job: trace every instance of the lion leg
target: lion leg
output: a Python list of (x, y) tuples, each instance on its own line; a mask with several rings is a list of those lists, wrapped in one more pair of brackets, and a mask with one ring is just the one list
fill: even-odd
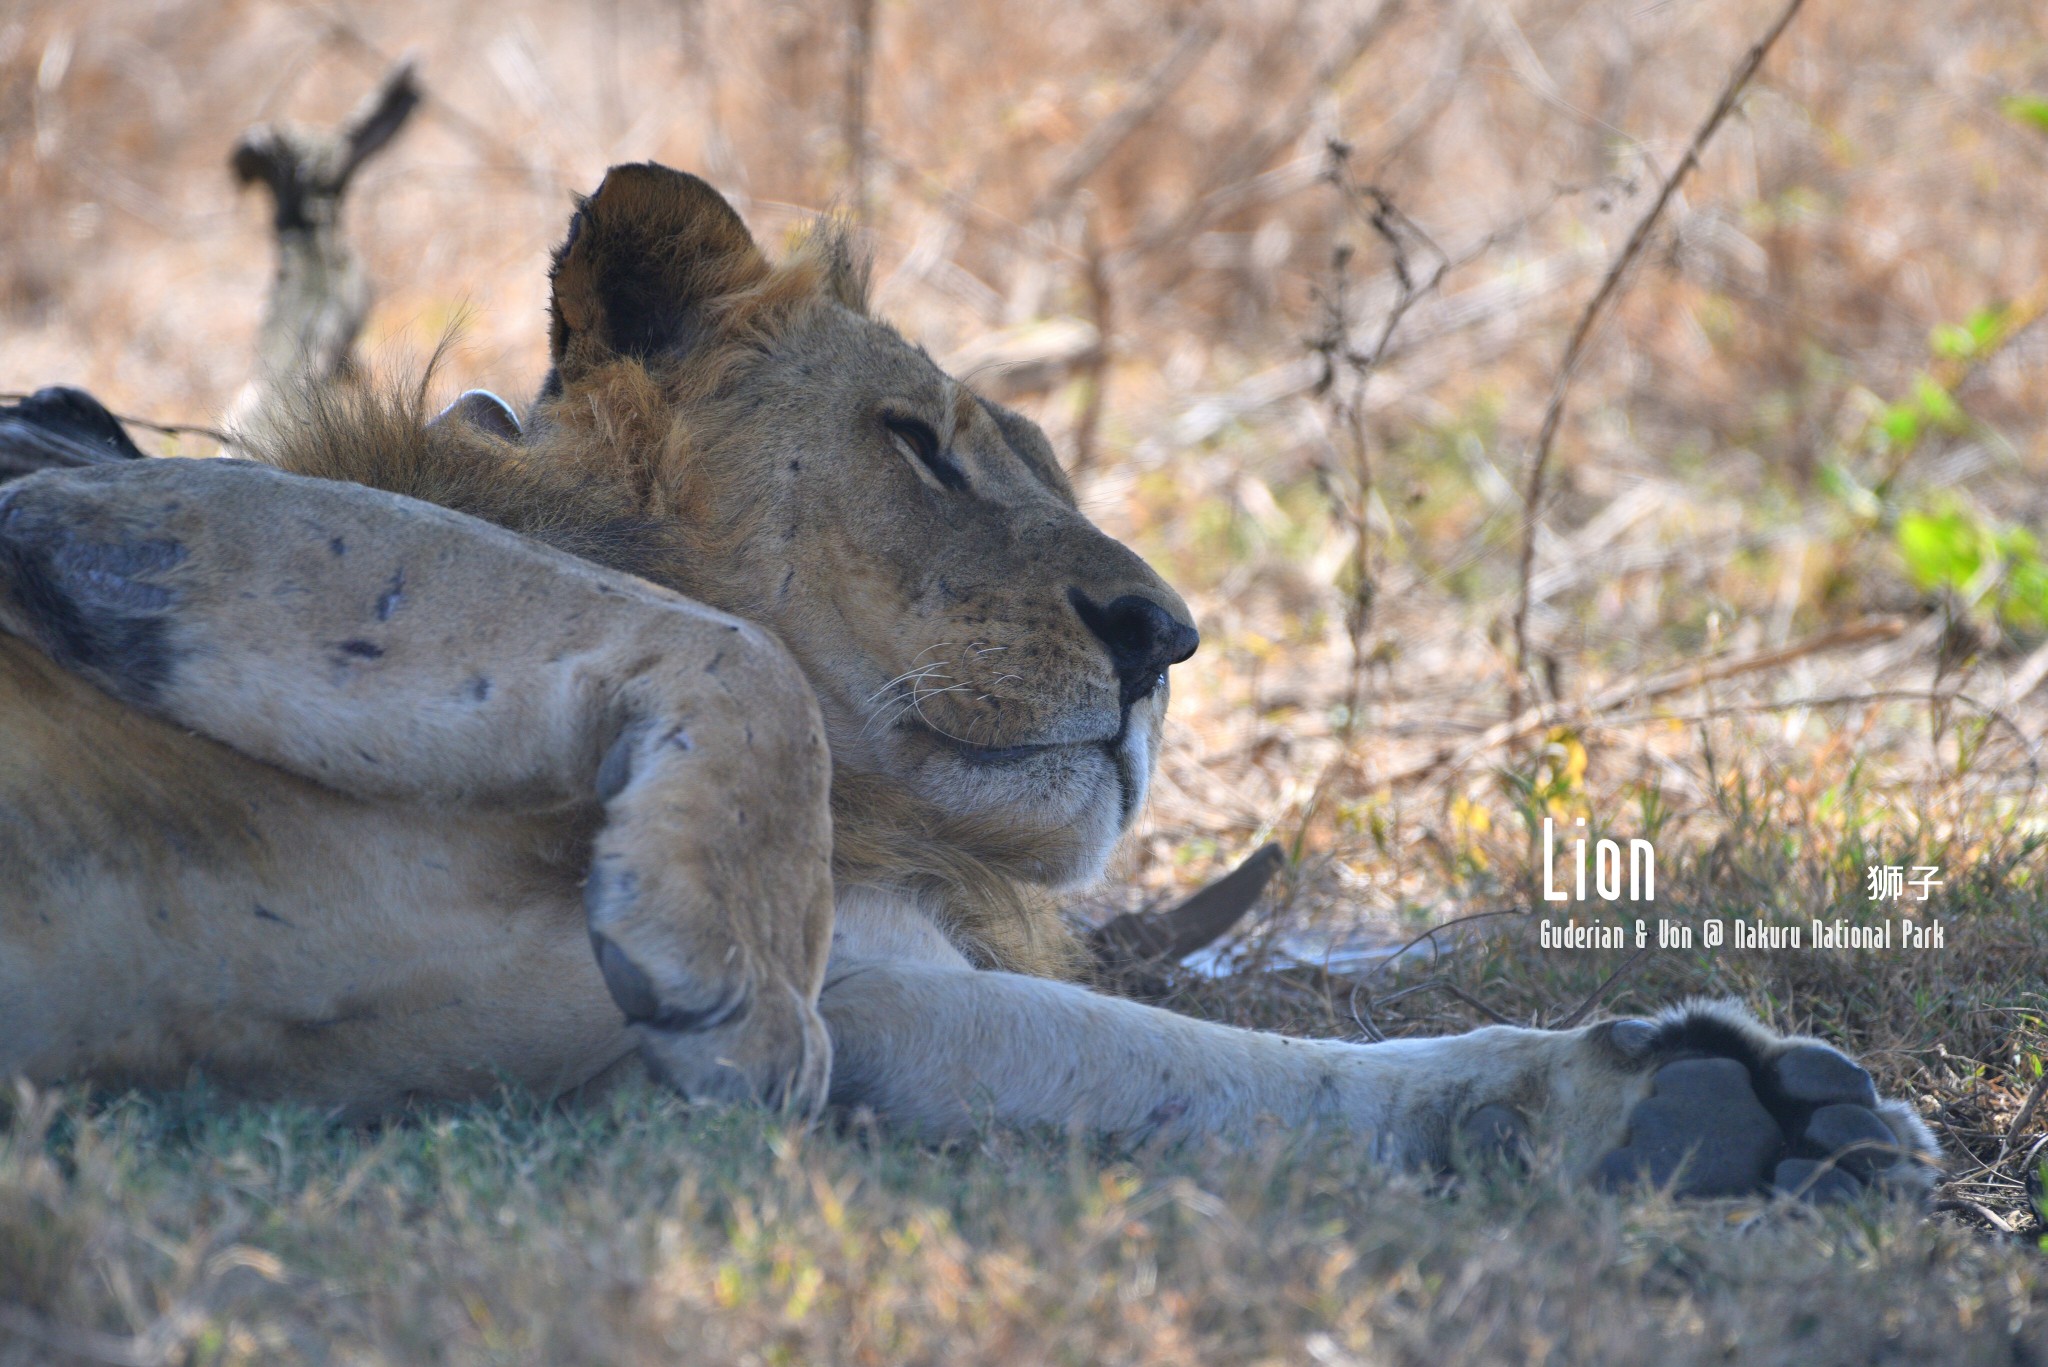
[(1574, 1177), (1613, 1187), (1645, 1181), (1690, 1197), (1776, 1192), (1830, 1200), (1870, 1185), (1921, 1192), (1931, 1183), (1932, 1137), (1906, 1107), (1879, 1100), (1865, 1071), (1818, 1041), (1780, 1038), (1729, 1008), (1686, 1008), (1653, 1022), (1610, 1022), (1566, 1032), (1494, 1026), (1455, 1036), (1370, 1044), (1296, 1039), (1208, 1023), (1057, 982), (972, 970), (932, 954), (922, 961), (880, 959), (832, 965), (820, 1004), (834, 1040), (833, 1103), (868, 1108), (921, 1134), (951, 1136), (984, 1123), (1075, 1125), (1125, 1139), (1247, 1136), (1269, 1126), (1333, 1125), (1366, 1141), (1374, 1158), (1406, 1166), (1441, 1169), (1462, 1153), (1550, 1149)]
[(58, 662), (126, 703), (328, 787), (368, 801), (601, 813), (584, 897), (593, 945), (612, 997), (639, 1030), (643, 1053), (685, 1094), (818, 1105), (829, 1069), (829, 1041), (814, 1008), (831, 928), (829, 765), (815, 700), (793, 659), (761, 629), (459, 514), (387, 493), (231, 461), (169, 460), (35, 474), (0, 490), (0, 628), (33, 641)]

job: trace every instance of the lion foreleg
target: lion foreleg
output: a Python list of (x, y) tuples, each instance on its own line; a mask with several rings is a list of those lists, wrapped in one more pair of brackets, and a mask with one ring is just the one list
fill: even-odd
[(834, 1104), (865, 1107), (923, 1134), (946, 1137), (988, 1123), (1071, 1125), (1129, 1140), (1213, 1135), (1235, 1138), (1317, 1124), (1356, 1136), (1382, 1161), (1420, 1168), (1442, 1168), (1463, 1152), (1548, 1153), (1571, 1176), (1612, 1186), (1647, 1180), (1685, 1195), (1724, 1196), (1771, 1191), (1832, 1198), (1872, 1185), (1911, 1191), (1928, 1187), (1937, 1150), (1925, 1127), (1900, 1103), (1879, 1100), (1867, 1073), (1819, 1041), (1776, 1036), (1731, 1008), (1688, 1007), (1652, 1021), (1609, 1022), (1562, 1032), (1493, 1026), (1458, 1035), (1370, 1044), (1296, 1039), (1204, 1022), (1061, 983), (924, 962), (878, 960), (832, 967), (821, 1003), (835, 1046)]
[(1175, 1139), (1204, 1134), (1243, 1139), (1268, 1129), (1330, 1123), (1369, 1142), (1377, 1157), (1409, 1165), (1439, 1161), (1447, 1155), (1459, 1090), (1444, 1073), (1470, 1070), (1469, 1050), (1452, 1040), (1410, 1041), (1365, 1048), (1338, 1041), (1299, 1039), (1223, 1026), (1049, 980), (916, 963), (881, 961), (833, 968), (820, 1004), (834, 1038), (833, 1102), (865, 1107), (923, 1134), (946, 1137), (985, 1123), (1070, 1125), (1128, 1140)]
[(668, 1077), (689, 1094), (819, 1101), (830, 1047), (814, 1009), (831, 923), (829, 766), (815, 701), (796, 664), (766, 632), (638, 581), (608, 572), (456, 513), (380, 492), (229, 461), (155, 461), (29, 476), (0, 495), (0, 627), (33, 640), (60, 663), (129, 703), (257, 758), (368, 801), (548, 809), (604, 805), (585, 896), (593, 942), (611, 991)]

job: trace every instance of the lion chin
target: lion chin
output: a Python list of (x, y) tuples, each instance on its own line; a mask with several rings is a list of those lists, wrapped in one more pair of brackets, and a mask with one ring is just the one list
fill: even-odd
[(956, 833), (955, 841), (978, 848), (1014, 848), (1016, 853), (996, 856), (1022, 879), (1058, 892), (1099, 881), (1119, 842), (1142, 810), (1149, 786), (1164, 707), (1163, 692), (1159, 705), (1134, 708), (1113, 734), (1099, 739), (974, 745), (919, 725), (902, 745), (904, 785), (941, 810), (961, 814), (963, 822), (1003, 830), (1003, 836)]

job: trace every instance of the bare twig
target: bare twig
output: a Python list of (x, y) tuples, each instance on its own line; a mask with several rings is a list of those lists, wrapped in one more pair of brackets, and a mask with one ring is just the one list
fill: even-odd
[(1459, 750), (1444, 749), (1382, 777), (1386, 783), (1406, 782), (1447, 767), (1461, 768), (1480, 754), (1520, 740), (1570, 718), (1596, 715), (1633, 700), (1645, 701), (1687, 691), (1711, 683), (1775, 668), (1815, 653), (1899, 635), (1905, 627), (1901, 619), (1888, 617), (1861, 620), (1783, 647), (1686, 667), (1646, 678), (1627, 679), (1580, 703), (1537, 705), (1489, 728)]
[(1705, 121), (1699, 126), (1680, 161), (1663, 182), (1653, 202), (1637, 224), (1578, 319), (1570, 334), (1533, 447), (1524, 502), (1525, 529), (1519, 558), (1517, 599), (1512, 621), (1514, 676), (1510, 712), (1519, 711), (1527, 677), (1527, 621), (1535, 547), (1541, 521), (1550, 455), (1569, 390), (1588, 341), (1602, 313), (1619, 292), (1630, 267), (1641, 254), (1653, 229), (1684, 180), (1697, 166), (1704, 147), (1723, 122), (1773, 46), (1802, 7), (1805, 0), (1789, 0), (1773, 24), (1738, 63)]
[(2033, 738), (2006, 712), (1961, 691), (1940, 692), (1927, 689), (1867, 689), (1834, 694), (1802, 696), (1788, 699), (1713, 705), (1686, 713), (1641, 713), (1615, 717), (1590, 718), (1579, 723), (1589, 728), (1606, 729), (1669, 723), (1691, 724), (1723, 717), (1892, 702), (1950, 705), (1960, 703), (2009, 732), (2023, 751), (2029, 771), (2029, 791), (2039, 783), (2040, 760)]
[(2001, 1140), (1997, 1162), (2002, 1162), (2011, 1150), (2015, 1140), (2032, 1121), (2043, 1099), (2044, 1093), (2048, 1093), (2048, 1072), (2044, 1072), (2035, 1082), (2020, 1110), (2014, 1117)]
[(1570, 1029), (1577, 1025), (1606, 997), (1613, 986), (1635, 967), (1649, 953), (1649, 945), (1644, 945), (1636, 950), (1619, 965), (1568, 1014), (1546, 1028), (1561, 1030)]
[[(1496, 916), (1529, 916), (1527, 906), (1508, 906), (1494, 912), (1474, 912), (1468, 916), (1455, 916), (1425, 931), (1353, 979), (1349, 1007), (1359, 1032), (1375, 1044), (1387, 1038), (1372, 1019), (1372, 989), (1368, 984), (1386, 971), (1386, 965), (1397, 962), (1417, 945), (1429, 940), (1436, 954), (1443, 952), (1436, 942), (1439, 933), (1476, 920), (1490, 920)], [(1433, 978), (1426, 984), (1417, 984), (1417, 988), (1405, 988), (1381, 1002), (1396, 1002), (1414, 990), (1426, 988), (1448, 992), (1498, 1025), (1517, 1025), (1491, 1007), (1441, 978)], [(1367, 999), (1363, 1009), (1357, 1001), (1361, 993)]]
[(1525, 916), (1531, 912), (1528, 906), (1515, 906), (1459, 916), (1430, 927), (1401, 946), (1370, 969), (1365, 976), (1368, 981), (1405, 956), (1407, 952), (1426, 940), (1431, 942), (1434, 954), (1442, 952), (1435, 939), (1438, 934), (1466, 924), (1506, 916)]
[(1057, 218), (1067, 202), (1092, 175), (1178, 91), (1220, 37), (1223, 27), (1212, 15), (1204, 14), (1191, 24), (1160, 64), (1152, 71), (1127, 100), (1090, 130), (1042, 190), (1030, 216), (1042, 219)]
[[(1369, 982), (1388, 965), (1397, 961), (1424, 939), (1433, 939), (1436, 932), (1453, 928), (1463, 923), (1507, 915), (1527, 915), (1528, 907), (1517, 907), (1459, 917), (1427, 930), (1352, 982), (1347, 1005), (1354, 1022), (1369, 1042), (1382, 1042), (1387, 1038), (1378, 1027), (1372, 1013), (1373, 1005), (1389, 1005), (1412, 995), (1430, 991), (1440, 991), (1465, 1004), (1497, 1024), (1517, 1025), (1521, 1023), (1499, 1012), (1481, 1000), (1439, 975), (1377, 999), (1372, 996)], [(1361, 1009), (1361, 994), (1365, 1003)]]
[(868, 220), (868, 137), (870, 76), (873, 60), (875, 0), (850, 0), (849, 45), (847, 57), (842, 131), (847, 161), (849, 211), (857, 224), (865, 227)]
[[(1324, 766), (1302, 811), (1296, 839), (1296, 853), (1337, 776), (1350, 765), (1363, 705), (1368, 658), (1366, 643), (1379, 588), (1372, 550), (1371, 512), (1375, 494), (1375, 473), (1366, 421), (1368, 389), (1404, 319), (1419, 300), (1437, 289), (1453, 264), (1449, 255), (1378, 186), (1358, 184), (1350, 172), (1350, 146), (1333, 140), (1326, 146), (1326, 180), (1337, 191), (1346, 210), (1362, 218), (1389, 250), (1396, 293), (1370, 347), (1361, 350), (1352, 337), (1350, 290), (1351, 245), (1341, 242), (1333, 251), (1329, 283), (1322, 293), (1323, 329), (1310, 345), (1322, 369), (1314, 392), (1323, 400), (1336, 436), (1350, 465), (1350, 488), (1340, 493), (1329, 469), (1321, 470), (1325, 491), (1337, 515), (1352, 533), (1351, 585), (1346, 612), (1346, 630), (1350, 652), (1348, 680), (1337, 754)], [(1416, 254), (1434, 259), (1428, 274), (1418, 278)]]
[[(556, 169), (540, 166), (528, 158), (515, 143), (447, 99), (430, 91), (421, 91), (425, 109), (485, 154), (487, 162), (514, 167), (530, 180), (558, 191), (567, 187), (567, 183)], [(339, 11), (316, 5), (310, 11), (320, 18), (326, 33), (365, 64), (385, 71), (405, 60), (370, 39)]]
[[(116, 413), (109, 413), (119, 422), (169, 435), (182, 435), (186, 434), (204, 436), (224, 446), (233, 445), (232, 439), (225, 433), (207, 426), (191, 424), (165, 423), (141, 417)], [(0, 392), (0, 403), (17, 403), (30, 399), (32, 395), (20, 392)]]
[[(1521, 1023), (1498, 1012), (1478, 998), (1442, 977), (1434, 977), (1378, 999), (1378, 1005), (1390, 1005), (1407, 997), (1427, 992), (1442, 992), (1461, 1002), (1497, 1024), (1517, 1025)], [(1374, 1000), (1363, 979), (1354, 981), (1349, 1000), (1349, 1007), (1353, 1020), (1369, 1043), (1385, 1042), (1386, 1036), (1378, 1027), (1370, 1012)], [(1361, 993), (1365, 994), (1366, 1006), (1362, 1012), (1357, 1001)]]
[(1300, 137), (1324, 91), (1341, 82), (1388, 31), (1404, 10), (1401, 0), (1385, 0), (1353, 24), (1277, 117), (1245, 138), (1206, 181), (1204, 190), (1166, 221), (1144, 230), (1118, 254), (1119, 258), (1144, 255), (1164, 245), (1184, 240), (1235, 202), (1228, 196), (1240, 183), (1264, 167), (1277, 152)]
[(353, 345), (369, 304), (369, 286), (359, 262), (342, 237), (339, 225), (340, 206), (356, 171), (398, 133), (423, 98), (411, 59), (395, 62), (340, 129), (329, 132), (279, 123), (256, 124), (235, 144), (230, 165), (241, 184), (263, 183), (272, 194), (278, 263), (257, 344), (258, 374), (254, 390), (236, 403), (238, 412), (259, 406), (265, 393), (302, 377), (325, 383), (349, 370)]
[(1974, 1215), (2007, 1234), (2015, 1233), (2013, 1225), (2005, 1218), (1980, 1202), (1961, 1199), (1945, 1199), (1933, 1203), (1927, 1208), (1933, 1213), (1968, 1213)]
[(1098, 227), (1096, 207), (1087, 203), (1083, 231), (1084, 278), (1091, 305), (1096, 341), (1084, 361), (1083, 376), (1086, 390), (1083, 407), (1076, 424), (1074, 443), (1074, 468), (1077, 473), (1087, 470), (1093, 464), (1102, 416), (1106, 407), (1106, 391), (1110, 375), (1114, 297)]
[[(1375, 1043), (1384, 1042), (1386, 1037), (1373, 1020), (1371, 1011), (1372, 995), (1363, 978), (1353, 979), (1348, 999), (1348, 1009), (1362, 1036), (1369, 1042)], [(1366, 998), (1366, 1004), (1362, 1011), (1359, 1003), (1361, 993)]]
[(1475, 996), (1444, 978), (1434, 977), (1387, 995), (1379, 1000), (1380, 1005), (1390, 1005), (1409, 996), (1429, 992), (1440, 991), (1467, 1005), (1497, 1024), (1517, 1025), (1521, 1023), (1499, 1012)]

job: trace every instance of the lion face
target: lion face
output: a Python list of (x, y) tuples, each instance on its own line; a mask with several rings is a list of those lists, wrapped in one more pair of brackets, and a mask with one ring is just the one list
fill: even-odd
[[(881, 777), (1008, 849), (1028, 851), (1029, 876), (1054, 885), (1094, 877), (1144, 801), (1167, 702), (1169, 668), (1192, 655), (1199, 640), (1185, 603), (1140, 559), (1084, 518), (1043, 434), (1029, 421), (980, 397), (864, 310), (857, 270), (839, 241), (824, 235), (779, 268), (767, 265), (731, 208), (701, 181), (661, 167), (616, 167), (578, 213), (554, 271), (555, 366), (541, 422), (600, 422), (653, 437), (665, 455), (648, 474), (655, 506), (681, 523), (698, 552), (687, 587), (695, 597), (773, 628), (803, 664), (826, 716), (836, 774)], [(655, 393), (668, 430), (647, 433)]]

